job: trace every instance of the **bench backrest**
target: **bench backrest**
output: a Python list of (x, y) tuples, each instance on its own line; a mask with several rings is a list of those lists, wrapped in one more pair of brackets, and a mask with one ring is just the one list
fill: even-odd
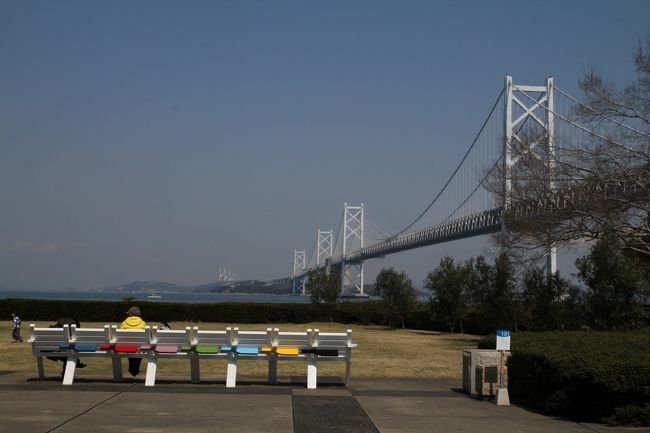
[(185, 330), (181, 330), (159, 329), (153, 326), (151, 336), (152, 334), (152, 339), (151, 344), (170, 345), (182, 345), (191, 344), (191, 335), (190, 337), (191, 328), (187, 327)]
[(258, 346), (256, 347), (271, 346), (272, 344), (273, 334), (273, 330), (269, 328), (265, 331), (239, 331), (237, 327), (233, 329), (228, 331), (231, 333), (231, 340), (236, 339), (238, 345), (245, 346)]
[(30, 341), (35, 351), (50, 351), (59, 350), (60, 346), (69, 343), (88, 345), (110, 343), (142, 345), (153, 344), (181, 345), (252, 346), (263, 347), (267, 346), (284, 347), (339, 349), (345, 349), (352, 348), (352, 331), (348, 330), (344, 333), (321, 332), (317, 329), (309, 329), (305, 332), (280, 331), (276, 328), (269, 328), (265, 331), (241, 331), (236, 327), (223, 330), (201, 330), (196, 327), (188, 327), (184, 330), (161, 330), (156, 327), (152, 328), (148, 326), (144, 329), (120, 329), (113, 325), (107, 325), (103, 328), (78, 328), (74, 325), (70, 326), (66, 325), (62, 328), (38, 328), (31, 323), (30, 328)]
[(150, 344), (151, 338), (151, 328), (147, 327), (144, 329), (121, 329), (114, 325), (111, 328), (111, 344), (120, 344), (139, 345)]
[(74, 325), (71, 326), (39, 328), (30, 323), (30, 337), (29, 342), (31, 342), (34, 349), (46, 351), (58, 350), (61, 346), (73, 343), (87, 345), (99, 345), (108, 341), (110, 332), (107, 324), (104, 329), (98, 328), (78, 328)]
[(306, 332), (296, 332), (280, 331), (278, 330), (276, 334), (277, 336), (277, 346), (282, 347), (311, 347), (309, 337)]
[(315, 347), (333, 349), (345, 349), (353, 347), (352, 342), (352, 331), (348, 329), (346, 333), (322, 333), (317, 329), (308, 329), (307, 332), (291, 332), (277, 331), (276, 327), (277, 335), (277, 345), (281, 347), (284, 346), (294, 346), (308, 348)]
[(108, 324), (103, 328), (76, 328), (74, 324), (69, 328), (70, 336), (70, 342), (80, 345), (94, 345), (98, 346), (105, 343), (109, 342), (110, 336), (110, 328)]
[(64, 328), (37, 328), (34, 324), (30, 324), (30, 337), (28, 342), (32, 343), (32, 347), (34, 351), (52, 351), (59, 350), (61, 345), (68, 343), (69, 339), (69, 335), (65, 333)]
[(318, 333), (318, 330), (314, 330), (316, 331), (316, 340), (318, 348), (330, 348), (335, 349), (352, 348), (352, 332), (353, 331), (349, 330), (345, 333)]
[(193, 330), (193, 345), (199, 345), (222, 346), (230, 345), (230, 341), (229, 336), (227, 330), (201, 330), (195, 327)]

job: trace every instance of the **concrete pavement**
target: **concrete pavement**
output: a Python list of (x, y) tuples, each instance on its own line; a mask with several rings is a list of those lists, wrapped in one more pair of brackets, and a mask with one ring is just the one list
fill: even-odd
[(459, 380), (428, 379), (378, 379), (354, 378), (349, 386), (342, 386), (340, 378), (319, 378), (319, 389), (307, 391), (303, 377), (284, 377), (277, 386), (265, 384), (262, 378), (243, 378), (234, 389), (227, 389), (219, 378), (199, 384), (188, 383), (186, 378), (159, 380), (155, 387), (145, 388), (142, 379), (113, 384), (108, 376), (77, 378), (73, 386), (62, 386), (58, 378), (40, 381), (35, 374), (5, 372), (0, 374), (0, 424), (2, 431), (31, 433), (114, 432), (150, 433), (159, 432), (231, 432), (308, 433), (333, 432), (378, 433), (497, 432), (501, 433), (520, 432), (613, 433), (650, 432), (650, 429), (609, 428), (598, 424), (582, 424), (541, 415), (517, 406), (499, 407), (490, 402), (468, 397), (457, 390), (461, 385)]

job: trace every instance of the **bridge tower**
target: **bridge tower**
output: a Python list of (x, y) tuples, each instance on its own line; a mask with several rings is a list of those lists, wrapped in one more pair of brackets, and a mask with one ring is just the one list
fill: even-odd
[[(364, 295), (363, 261), (355, 262), (346, 262), (345, 255), (355, 248), (364, 248), (364, 207), (362, 203), (360, 206), (349, 206), (344, 202), (344, 227), (343, 246), (341, 262), (341, 290), (342, 294), (355, 294)], [(358, 241), (358, 245), (354, 244)]]
[(333, 234), (333, 230), (325, 231), (318, 229), (317, 246), (317, 251), (316, 266), (320, 268), (320, 265), (325, 263), (325, 260), (331, 258), (333, 253), (333, 244), (332, 240)]
[[(518, 163), (518, 158), (513, 156), (512, 148), (516, 146), (531, 152), (535, 146), (542, 145), (547, 145), (547, 162), (549, 173), (549, 189), (554, 190), (554, 182), (552, 176), (555, 156), (554, 139), (554, 90), (553, 77), (548, 77), (544, 86), (514, 85), (512, 81), (512, 76), (505, 75), (505, 118), (503, 170), (504, 177), (503, 181), (504, 197), (503, 208), (508, 209), (510, 205), (512, 186), (512, 177), (513, 167)], [(536, 141), (525, 142), (519, 134), (526, 121), (531, 121), (544, 131), (544, 144)], [(557, 251), (555, 246), (550, 244), (546, 256), (546, 268), (549, 275), (557, 272)], [(504, 221), (503, 228), (504, 240), (507, 235), (507, 227)], [(529, 97), (535, 98), (534, 103)]]
[(293, 272), (292, 277), (292, 293), (294, 294), (298, 293), (305, 294), (305, 278), (296, 278), (303, 274), (305, 269), (305, 250), (294, 250)]

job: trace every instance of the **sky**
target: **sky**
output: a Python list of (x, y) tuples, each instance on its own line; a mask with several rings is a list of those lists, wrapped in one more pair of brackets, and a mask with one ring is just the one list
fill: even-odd
[[(381, 227), (394, 232), (409, 223), (435, 195), (475, 135), (509, 73), (517, 83), (540, 84), (552, 74), (557, 85), (578, 96), (577, 81), (593, 67), (618, 85), (634, 79), (632, 52), (650, 31), (650, 2), (646, 1), (161, 1), (46, 1), (0, 0), (0, 286), (16, 290), (45, 290), (112, 286), (138, 280), (157, 280), (186, 285), (215, 282), (222, 266), (244, 278), (277, 278), (291, 274), (294, 249), (312, 249), (318, 229), (337, 229), (345, 202), (363, 205)], [(366, 263), (366, 283), (385, 265), (404, 270), (417, 286), (446, 254), (461, 260), (490, 251), (487, 239), (477, 238), (400, 253)], [(571, 254), (560, 257), (560, 271), (572, 273)]]

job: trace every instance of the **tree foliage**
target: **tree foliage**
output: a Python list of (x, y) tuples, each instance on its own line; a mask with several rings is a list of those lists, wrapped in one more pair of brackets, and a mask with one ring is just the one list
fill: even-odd
[(470, 285), (473, 262), (469, 260), (466, 264), (455, 263), (452, 257), (443, 257), (437, 268), (427, 274), (424, 284), (424, 288), (431, 290), (432, 293), (430, 302), (433, 315), (438, 319), (443, 321), (448, 326), (451, 333), (454, 333), (457, 323), (460, 328), (460, 332), (464, 334), (463, 319), (467, 312), (470, 305)]
[(341, 293), (340, 278), (338, 272), (327, 272), (324, 268), (310, 272), (306, 285), (306, 289), (310, 294), (312, 303), (316, 305), (327, 315), (331, 321), (337, 305), (338, 299)]
[(507, 254), (502, 254), (495, 259), (494, 264), (490, 264), (482, 255), (463, 263), (456, 263), (448, 257), (442, 259), (439, 266), (428, 274), (423, 285), (433, 292), (430, 303), (434, 319), (446, 323), (452, 333), (457, 323), (460, 327), (464, 333), (464, 322), (470, 318), (475, 321), (479, 332), (490, 332), (502, 327), (512, 327), (516, 329), (520, 314), (519, 294), (516, 289), (515, 267)]
[(395, 323), (399, 323), (403, 329), (405, 327), (404, 318), (414, 309), (415, 299), (415, 291), (411, 281), (404, 272), (398, 272), (391, 268), (386, 268), (381, 270), (377, 276), (375, 286), (383, 300), (384, 313), (389, 326), (394, 326)]
[(572, 284), (557, 273), (550, 275), (546, 274), (544, 268), (534, 267), (525, 271), (522, 280), (522, 292), (524, 325), (530, 330), (543, 331), (563, 329), (576, 329), (582, 325), (582, 297), (578, 287)]
[(590, 323), (594, 328), (607, 330), (637, 328), (644, 324), (644, 304), (646, 293), (644, 293), (642, 279), (642, 268), (623, 254), (620, 238), (607, 233), (592, 246), (590, 254), (577, 260), (578, 276), (587, 286), (586, 306)]
[(496, 257), (493, 267), (481, 260), (477, 260), (477, 271), (474, 290), (478, 297), (480, 303), (479, 316), (481, 323), (490, 330), (495, 330), (501, 328), (517, 328), (517, 298), (515, 290), (515, 270), (512, 262), (507, 254), (503, 253)]

